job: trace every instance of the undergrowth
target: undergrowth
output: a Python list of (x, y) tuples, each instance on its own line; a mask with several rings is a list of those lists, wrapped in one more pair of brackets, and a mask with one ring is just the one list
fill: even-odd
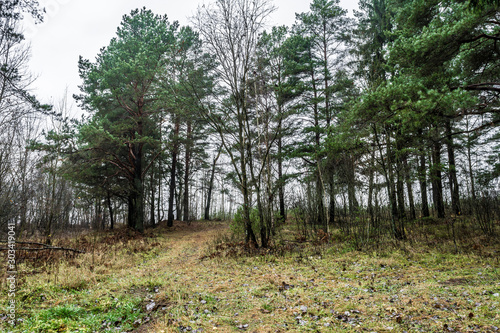
[[(236, 332), (240, 331), (263, 332), (311, 331), (318, 332), (475, 332), (496, 332), (500, 321), (500, 272), (498, 240), (473, 233), (470, 229), (457, 223), (454, 238), (446, 224), (420, 223), (409, 227), (406, 241), (397, 242), (388, 237), (360, 242), (358, 237), (335, 230), (329, 234), (318, 229), (305, 238), (292, 228), (283, 230), (268, 250), (250, 247), (230, 233), (227, 223), (195, 222), (189, 225), (177, 221), (173, 228), (160, 227), (149, 230), (143, 235), (123, 230), (62, 240), (58, 244), (85, 250), (85, 254), (70, 256), (55, 254), (46, 257), (44, 262), (25, 260), (19, 265), (17, 326), (9, 327), (4, 315), (0, 315), (0, 329), (4, 332), (197, 332), (203, 331)], [(2, 309), (6, 306), (6, 287), (2, 285)]]

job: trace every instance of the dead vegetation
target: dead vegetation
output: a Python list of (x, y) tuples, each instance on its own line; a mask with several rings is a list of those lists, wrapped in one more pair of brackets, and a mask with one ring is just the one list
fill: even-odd
[[(299, 239), (295, 232), (288, 230), (268, 249), (258, 249), (247, 246), (230, 235), (226, 222), (176, 222), (171, 229), (162, 224), (141, 234), (124, 229), (85, 235), (72, 239), (56, 239), (53, 244), (81, 249), (87, 253), (67, 257), (57, 250), (42, 263), (25, 260), (20, 263), (19, 302), (18, 318), (23, 319), (13, 331), (46, 332), (197, 332), (206, 331), (233, 332), (241, 331), (260, 332), (311, 331), (328, 332), (336, 331), (355, 332), (428, 332), (433, 331), (466, 332), (495, 332), (499, 320), (500, 266), (494, 254), (499, 250), (494, 240), (484, 241), (478, 238), (462, 239), (458, 242), (460, 253), (455, 253), (452, 239), (444, 237), (446, 230), (437, 228), (434, 236), (420, 239), (415, 235), (408, 242), (397, 244), (388, 241), (385, 248), (366, 245), (363, 252), (355, 250), (352, 239), (335, 233), (329, 234), (319, 231), (308, 240)], [(443, 237), (438, 250), (433, 249), (439, 236)], [(7, 324), (2, 320), (0, 326)]]

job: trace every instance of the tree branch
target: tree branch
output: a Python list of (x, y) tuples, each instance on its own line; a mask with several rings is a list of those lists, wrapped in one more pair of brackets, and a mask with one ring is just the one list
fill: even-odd
[(500, 37), (496, 36), (493, 36), (485, 34), (482, 34), (467, 40), (463, 40), (462, 43), (470, 43), (478, 40), (482, 38), (491, 39), (496, 41), (500, 41)]
[[(85, 253), (85, 251), (69, 248), (62, 247), (52, 246), (46, 244), (33, 242), (20, 242), (16, 241), (15, 243), (17, 244), (30, 245), (43, 246), (40, 248), (15, 248), (15, 250), (33, 251), (48, 250), (59, 250), (70, 251), (78, 253)], [(0, 251), (5, 251), (10, 250), (12, 249), (6, 248), (0, 248)], [(10, 242), (4, 241), (0, 241), (0, 243), (7, 244)]]

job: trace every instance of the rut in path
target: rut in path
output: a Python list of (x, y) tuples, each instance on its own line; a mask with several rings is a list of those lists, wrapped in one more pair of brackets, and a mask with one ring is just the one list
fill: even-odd
[(162, 227), (157, 231), (154, 229), (149, 232), (154, 233), (158, 232), (163, 233), (164, 242), (167, 248), (159, 256), (158, 260), (153, 260), (148, 262), (149, 268), (168, 272), (169, 268), (177, 270), (189, 269), (196, 265), (200, 265), (199, 259), (203, 256), (208, 244), (216, 238), (227, 231), (227, 225), (220, 223), (201, 221), (195, 221), (188, 225), (184, 222), (179, 221), (175, 221), (174, 226), (170, 228)]
[[(162, 227), (158, 230), (148, 231), (154, 233), (162, 233), (162, 243), (165, 247), (158, 257), (143, 264), (138, 270), (142, 271), (141, 275), (146, 278), (163, 277), (174, 283), (168, 283), (168, 289), (174, 290), (180, 287), (186, 290), (194, 289), (201, 282), (198, 278), (202, 272), (207, 272), (210, 276), (214, 276), (215, 271), (215, 267), (206, 267), (200, 259), (206, 254), (205, 252), (210, 242), (228, 230), (227, 226), (221, 223), (201, 222), (192, 222), (189, 226), (185, 222), (175, 221), (174, 226), (170, 228)], [(142, 333), (155, 331), (156, 318), (136, 328), (133, 332)], [(166, 306), (169, 301), (163, 300), (157, 300), (158, 304), (164, 301)]]

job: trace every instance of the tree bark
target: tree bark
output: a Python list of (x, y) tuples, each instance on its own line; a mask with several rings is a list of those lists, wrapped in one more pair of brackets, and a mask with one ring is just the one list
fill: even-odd
[[(387, 159), (387, 182), (389, 198), (391, 205), (391, 211), (395, 221), (398, 221), (400, 217), (399, 214), (397, 198), (396, 193), (396, 189), (394, 177), (394, 160), (393, 153), (391, 149), (391, 144), (390, 137), (388, 134), (386, 139)], [(397, 231), (394, 232), (397, 234)]]
[(186, 143), (185, 148), (185, 165), (184, 182), (183, 205), (183, 221), (189, 221), (189, 184), (191, 151), (191, 139), (192, 125), (190, 120), (188, 120), (187, 123)]
[(265, 218), (264, 213), (262, 202), (260, 186), (258, 186), (257, 189), (257, 207), (259, 214), (260, 229), (261, 247), (263, 248), (267, 248), (268, 246), (268, 231)]
[(114, 217), (112, 205), (110, 192), (108, 190), (107, 195), (107, 202), (110, 218), (110, 229), (113, 230), (114, 228)]
[(212, 197), (212, 196), (215, 174), (217, 162), (221, 154), (222, 150), (222, 146), (220, 146), (218, 150), (218, 152), (216, 156), (213, 160), (210, 176), (209, 184), (207, 192), (207, 199), (205, 208), (204, 219), (206, 220), (210, 220), (210, 209)]
[(128, 210), (127, 219), (127, 227), (133, 229), (134, 227), (133, 213), (134, 209), (133, 206), (135, 201), (134, 194), (132, 191), (128, 194), (127, 201), (127, 206)]
[(471, 137), (469, 122), (469, 116), (466, 116), (465, 121), (466, 119), (467, 140), (467, 154), (468, 170), (470, 181), (470, 190), (474, 205), (475, 205), (476, 199), (475, 183), (472, 165), (472, 157), (471, 148), (473, 139)]
[(371, 155), (371, 160), (369, 173), (368, 204), (368, 211), (370, 218), (370, 224), (373, 229), (375, 226), (374, 216), (373, 199), (374, 176), (375, 162), (375, 154), (373, 151)]
[[(144, 194), (142, 169), (142, 144), (135, 144), (134, 147), (134, 153), (135, 157), (134, 164), (134, 177), (133, 190), (136, 194), (133, 214), (134, 218), (134, 228), (138, 231), (142, 233), (144, 230)], [(139, 120), (138, 125), (138, 135), (142, 136), (143, 133), (142, 128), (142, 122), (143, 121)]]
[(395, 162), (396, 176), (396, 190), (398, 209), (398, 216), (400, 220), (404, 220), (406, 217), (405, 203), (404, 190), (404, 172), (405, 174), (403, 159), (404, 159), (403, 146), (401, 136), (401, 131), (398, 129), (395, 140), (396, 140)]
[(280, 119), (280, 136), (278, 140), (278, 180), (279, 184), (278, 193), (279, 205), (280, 223), (284, 223), (286, 220), (285, 202), (284, 198), (285, 194), (284, 188), (285, 186), (285, 182), (283, 178), (283, 168), (282, 145), (281, 123)]
[(389, 198), (389, 202), (391, 210), (391, 226), (394, 238), (400, 240), (405, 239), (405, 235), (404, 228), (401, 228), (401, 225), (399, 219), (395, 189), (392, 161), (393, 161), (392, 151), (391, 149), (390, 130), (386, 127), (386, 154), (387, 158), (385, 160), (383, 152), (382, 146), (378, 137), (377, 128), (375, 124), (373, 127), (375, 139), (379, 150), (383, 172), (386, 181), (387, 191)]
[[(158, 160), (158, 176), (157, 174), (158, 180), (158, 187), (157, 208), (157, 219), (158, 223), (163, 220), (164, 215), (162, 209), (163, 205), (162, 200), (162, 184), (163, 178), (162, 161), (161, 156)], [(162, 126), (160, 122), (159, 129), (160, 147), (162, 147)]]
[(350, 154), (346, 156), (346, 160), (345, 162), (347, 174), (348, 197), (349, 205), (349, 213), (352, 215), (356, 212), (359, 206), (359, 204), (356, 198), (355, 191), (355, 173), (353, 157)]
[(284, 137), (283, 128), (283, 120), (284, 116), (283, 109), (283, 98), (281, 89), (282, 85), (281, 66), (279, 63), (278, 67), (278, 71), (279, 75), (277, 77), (278, 81), (278, 85), (280, 93), (280, 97), (277, 104), (279, 120), (278, 125), (277, 156), (278, 178), (278, 190), (279, 212), (278, 224), (284, 224), (286, 220), (285, 202), (284, 198), (285, 192), (285, 181), (283, 177), (283, 135)]
[(421, 211), (422, 217), (429, 217), (430, 215), (428, 202), (427, 189), (426, 164), (426, 160), (425, 153), (423, 148), (420, 149), (420, 150), (419, 173), (419, 180), (421, 196), (421, 207), (422, 205)]
[(459, 193), (459, 186), (458, 182), (455, 161), (455, 156), (453, 140), (452, 133), (451, 123), (449, 120), (446, 124), (447, 140), (448, 163), (449, 165), (449, 178), (451, 197), (452, 205), (452, 209), (455, 215), (460, 215), (461, 209)]
[(329, 210), (329, 220), (331, 225), (335, 224), (336, 204), (335, 198), (336, 196), (335, 186), (334, 177), (335, 176), (331, 175), (330, 180), (330, 190), (329, 197), (330, 195)]
[(177, 187), (176, 187), (174, 192), (175, 198), (175, 208), (176, 206), (175, 213), (175, 219), (180, 221), (181, 219), (182, 221), (183, 203), (183, 181), (178, 181), (177, 179), (176, 184), (177, 182)]
[(172, 163), (170, 173), (169, 196), (169, 202), (167, 222), (167, 227), (172, 227), (174, 219), (174, 203), (176, 180), (177, 155), (178, 153), (178, 138), (180, 125), (178, 117), (176, 117), (174, 127), (174, 144), (172, 154)]
[(445, 213), (443, 197), (442, 175), (441, 172), (441, 145), (439, 141), (435, 141), (432, 148), (432, 160), (433, 164), (431, 168), (431, 178), (432, 184), (433, 200), (437, 215), (438, 218), (445, 218)]
[(257, 245), (257, 241), (251, 224), (250, 213), (250, 207), (249, 192), (247, 186), (246, 176), (246, 172), (244, 172), (243, 175), (244, 182), (244, 186), (242, 186), (242, 192), (244, 200), (243, 209), (245, 225), (246, 235), (246, 243), (250, 243), (255, 245), (256, 247)]
[(412, 184), (410, 176), (410, 167), (409, 169), (407, 158), (405, 157), (403, 161), (404, 169), (405, 180), (407, 189), (409, 205), (409, 209), (410, 217), (411, 221), (416, 219), (416, 213), (414, 201), (413, 191)]
[(156, 223), (155, 218), (155, 193), (154, 174), (154, 168), (151, 172), (151, 184), (150, 182), (151, 192), (150, 211), (150, 225), (154, 227)]
[[(313, 93), (314, 98), (313, 107), (314, 124), (315, 128), (314, 132), (315, 134), (314, 140), (316, 147), (316, 153), (318, 156), (316, 156), (316, 165), (318, 172), (316, 182), (316, 195), (317, 217), (317, 225), (325, 225), (325, 232), (328, 228), (326, 222), (323, 199), (323, 192), (320, 168), (321, 168), (320, 161), (319, 152), (321, 148), (320, 144), (319, 119), (318, 92), (316, 84), (316, 79), (313, 64), (312, 66), (312, 62), (310, 66), (310, 71)], [(309, 49), (309, 56), (312, 60), (312, 51), (313, 50)]]
[(130, 212), (132, 217), (133, 228), (138, 231), (142, 233), (144, 230), (144, 193), (143, 186), (142, 182), (140, 178), (135, 178), (134, 183), (132, 199), (132, 204)]

